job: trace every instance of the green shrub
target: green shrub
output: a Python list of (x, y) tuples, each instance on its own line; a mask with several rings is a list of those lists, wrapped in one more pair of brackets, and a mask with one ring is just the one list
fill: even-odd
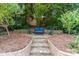
[(68, 47), (74, 51), (75, 52), (79, 53), (79, 34), (74, 41), (70, 43), (69, 43)]
[(3, 18), (6, 18), (7, 22), (8, 20), (9, 25), (14, 25), (14, 23), (13, 19), (14, 13), (18, 13), (20, 8), (18, 4), (6, 4), (8, 3), (4, 4), (2, 4), (4, 3), (0, 4), (0, 24), (1, 24), (6, 20)]
[(75, 26), (79, 24), (79, 10), (78, 9), (74, 11), (67, 11), (66, 13), (62, 14), (60, 18), (59, 19), (62, 23), (64, 28), (66, 28), (69, 34), (70, 34), (72, 30)]

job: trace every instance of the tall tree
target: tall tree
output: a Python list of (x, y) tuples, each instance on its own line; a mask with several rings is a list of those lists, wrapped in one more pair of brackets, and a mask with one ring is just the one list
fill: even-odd
[(7, 27), (10, 25), (14, 25), (14, 23), (13, 19), (14, 13), (18, 13), (19, 9), (19, 8), (18, 4), (0, 4), (0, 25), (5, 28), (10, 38), (9, 32)]

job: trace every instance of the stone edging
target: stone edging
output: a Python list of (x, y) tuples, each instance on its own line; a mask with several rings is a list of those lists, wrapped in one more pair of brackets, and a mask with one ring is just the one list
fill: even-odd
[(17, 51), (4, 53), (0, 53), (0, 56), (27, 56), (31, 53), (30, 52), (31, 47), (32, 39), (29, 44), (24, 48), (20, 50)]
[(53, 45), (48, 39), (49, 46), (52, 54), (56, 56), (79, 56), (79, 54), (73, 54), (66, 52), (62, 51), (55, 47), (54, 43)]

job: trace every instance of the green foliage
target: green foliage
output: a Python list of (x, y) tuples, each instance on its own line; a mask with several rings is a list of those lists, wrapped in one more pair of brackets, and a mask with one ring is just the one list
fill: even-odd
[[(39, 3), (35, 3), (37, 4), (33, 3), (35, 4), (31, 3), (27, 4), (29, 3), (26, 4), (26, 3), (21, 4), (23, 3), (15, 4), (9, 4), (5, 3), (7, 4), (0, 4), (0, 24), (4, 22), (5, 18), (4, 20), (5, 16), (7, 21), (8, 21), (9, 25), (16, 25), (14, 27), (18, 28), (16, 27), (20, 28), (27, 27), (24, 25), (27, 25), (28, 28), (27, 22), (26, 24), (26, 21), (28, 17), (29, 16), (33, 16), (41, 18), (39, 17), (43, 16), (47, 16), (46, 17), (45, 21), (41, 21), (48, 27), (55, 28), (59, 29), (62, 28), (62, 24), (63, 22), (63, 25), (66, 20), (65, 26), (64, 24), (63, 27), (67, 29), (69, 33), (72, 29), (73, 28), (78, 24), (78, 15), (79, 17), (78, 11), (75, 10), (78, 8), (79, 8), (79, 4), (72, 4), (74, 3), (68, 4), (69, 3), (65, 4), (60, 3), (56, 4), (56, 3), (51, 4), (47, 3), (49, 4)], [(60, 17), (61, 19), (61, 22), (59, 22), (58, 18)], [(62, 19), (66, 19), (64, 22)], [(18, 19), (19, 20), (18, 24), (17, 24)], [(19, 15), (19, 19), (16, 18), (18, 18), (18, 17)], [(74, 25), (75, 26), (72, 25), (73, 23)], [(74, 12), (74, 16), (73, 14)], [(59, 15), (63, 15), (61, 16)], [(74, 10), (76, 11), (73, 11)], [(70, 19), (72, 20), (69, 20)]]
[(33, 11), (34, 13), (33, 6), (35, 4), (31, 3), (22, 3), (24, 4), (20, 3), (19, 5), (23, 8), (20, 9), (23, 9), (23, 13), (24, 11), (23, 16), (25, 16), (27, 18), (29, 16), (33, 16)]
[(77, 25), (79, 24), (79, 15), (78, 11), (79, 13), (78, 9), (74, 11), (67, 11), (66, 13), (62, 14), (60, 18), (58, 19), (62, 22), (64, 29), (65, 27), (70, 35), (71, 30)]
[(68, 47), (74, 51), (75, 52), (79, 53), (79, 34), (74, 41), (70, 43), (69, 43)]
[(4, 20), (5, 16), (7, 21), (8, 21), (9, 25), (14, 25), (14, 23), (13, 19), (14, 13), (18, 13), (20, 8), (19, 8), (18, 4), (0, 4), (0, 24), (2, 24), (3, 23), (5, 19)]
[(34, 4), (33, 8), (34, 6), (34, 14), (33, 15), (37, 17), (45, 16), (46, 13), (47, 15), (48, 10), (49, 12), (51, 8), (52, 10), (52, 4), (42, 4), (38, 3), (40, 4)]

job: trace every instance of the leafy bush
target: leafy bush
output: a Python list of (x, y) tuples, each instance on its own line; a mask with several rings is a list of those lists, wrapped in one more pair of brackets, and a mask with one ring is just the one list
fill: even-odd
[(51, 8), (52, 10), (52, 4), (42, 4), (38, 3), (40, 4), (35, 4), (33, 5), (34, 9), (34, 13), (33, 16), (38, 17), (45, 16), (45, 12), (47, 15), (47, 13)]
[(75, 26), (79, 24), (79, 10), (78, 9), (74, 11), (67, 11), (66, 13), (62, 14), (60, 18), (59, 19), (62, 23), (64, 28), (66, 28), (69, 34), (70, 34), (72, 30)]
[(70, 43), (69, 43), (68, 47), (70, 48), (75, 52), (79, 53), (79, 34), (74, 41)]
[(17, 29), (28, 29), (30, 27), (29, 24), (25, 23), (27, 24), (20, 22), (22, 21), (17, 21), (19, 22), (15, 22), (15, 23), (12, 27), (12, 28)]
[(4, 18), (6, 17), (7, 22), (8, 20), (9, 25), (14, 25), (14, 23), (13, 19), (14, 13), (17, 13), (18, 12), (20, 8), (18, 4), (0, 4), (0, 24), (1, 24), (6, 20)]

